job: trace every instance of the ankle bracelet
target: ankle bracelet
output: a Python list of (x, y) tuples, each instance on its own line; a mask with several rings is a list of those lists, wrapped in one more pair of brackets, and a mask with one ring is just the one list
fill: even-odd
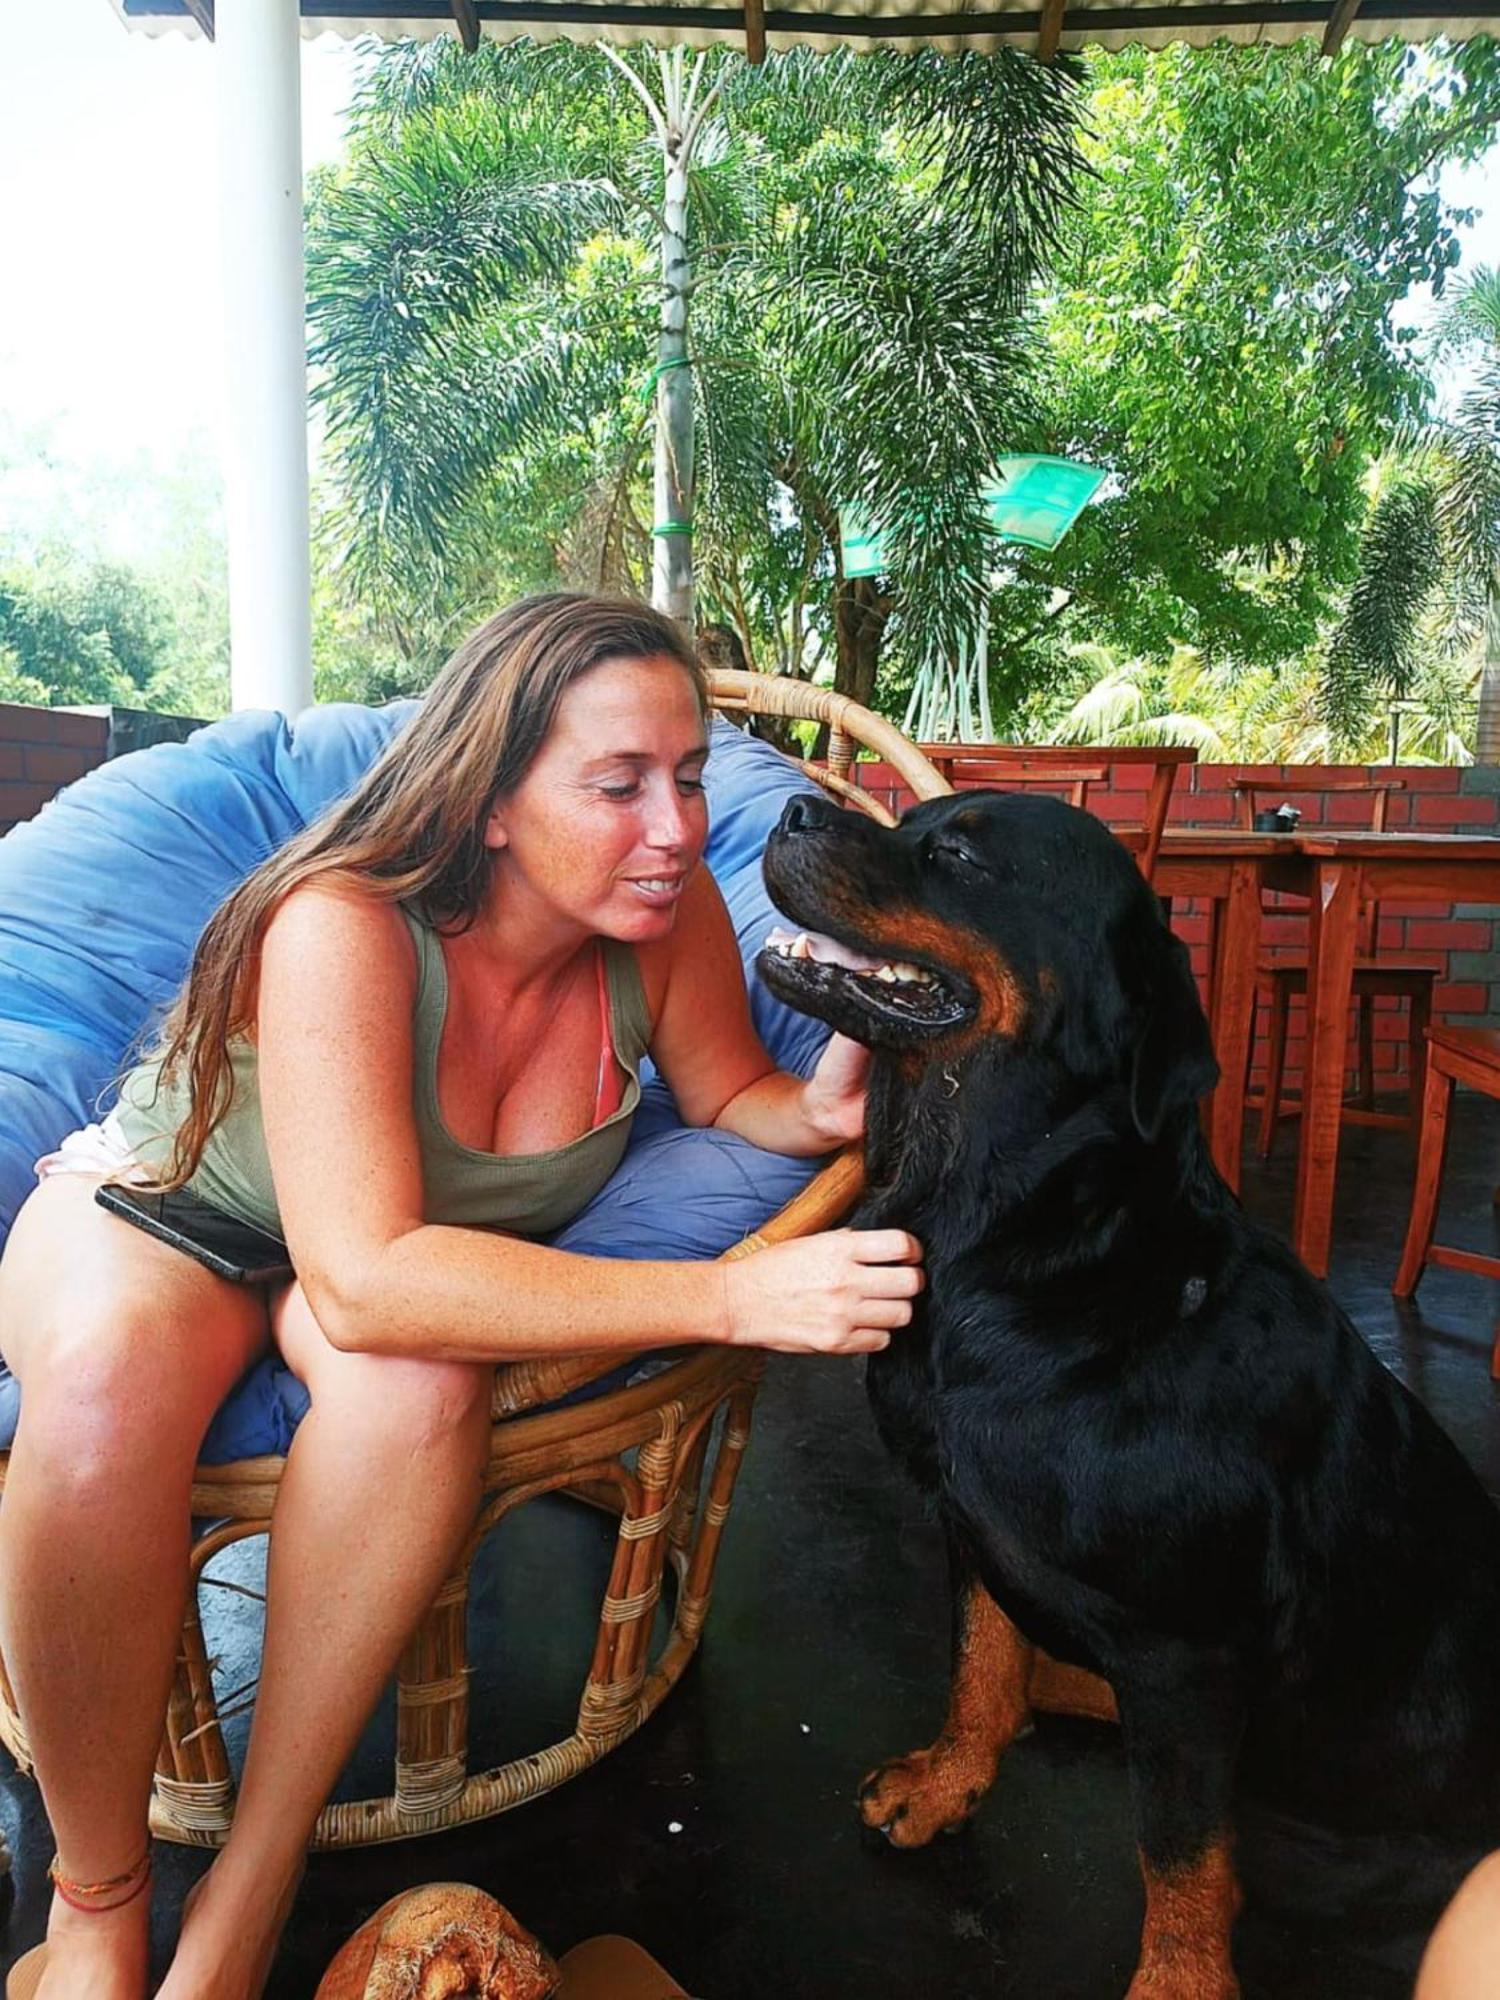
[(137, 1898), (148, 1887), (151, 1877), (152, 1856), (149, 1845), (136, 1864), (122, 1874), (99, 1882), (87, 1883), (74, 1881), (61, 1874), (56, 1856), (48, 1867), (48, 1875), (58, 1896), (71, 1908), (86, 1914), (105, 1914), (123, 1907)]

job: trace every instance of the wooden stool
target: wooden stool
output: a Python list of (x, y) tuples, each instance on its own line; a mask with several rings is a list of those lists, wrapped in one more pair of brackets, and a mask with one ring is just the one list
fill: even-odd
[[(1369, 899), (1361, 910), (1351, 991), (1357, 1007), (1358, 1078), (1355, 1096), (1341, 1107), (1342, 1122), (1418, 1132), (1422, 1102), (1426, 1030), (1431, 1017), (1433, 989), (1443, 973), (1438, 965), (1393, 964), (1378, 952), (1379, 904)], [(1290, 1000), (1307, 994), (1308, 954), (1276, 949), (1262, 957), (1257, 976), (1257, 1004), (1265, 1003), (1268, 1022), (1267, 1076), (1256, 1149), (1262, 1159), (1270, 1158), (1279, 1122), (1301, 1110), (1282, 1101)], [(1409, 1063), (1408, 1110), (1402, 1114), (1375, 1110), (1373, 1003), (1383, 997), (1407, 1002)], [(1405, 780), (1351, 776), (1321, 781), (1317, 791), (1367, 800), (1371, 832), (1387, 832), (1390, 797), (1406, 789)], [(1236, 801), (1238, 825), (1252, 830), (1258, 801), (1285, 794), (1287, 787), (1282, 781), (1258, 778), (1243, 772), (1231, 776), (1230, 789)]]
[[(1419, 1139), (1416, 1178), (1407, 1236), (1392, 1292), (1400, 1299), (1413, 1296), (1426, 1266), (1431, 1263), (1500, 1279), (1500, 1257), (1433, 1243), (1454, 1084), (1463, 1083), (1491, 1097), (1500, 1097), (1500, 1030), (1436, 1024), (1427, 1030), (1428, 1054)], [(1491, 1362), (1491, 1376), (1500, 1379), (1500, 1331), (1498, 1327)]]

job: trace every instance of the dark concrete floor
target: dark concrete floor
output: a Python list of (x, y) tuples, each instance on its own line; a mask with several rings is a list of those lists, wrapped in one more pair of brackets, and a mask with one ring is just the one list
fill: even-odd
[[(1141, 1910), (1122, 1758), (1112, 1729), (1048, 1718), (1010, 1752), (994, 1791), (971, 1828), (925, 1852), (898, 1856), (860, 1835), (851, 1804), (857, 1778), (873, 1761), (929, 1740), (942, 1713), (948, 1648), (941, 1545), (914, 1498), (889, 1471), (871, 1430), (855, 1365), (773, 1363), (723, 1555), (710, 1628), (699, 1660), (653, 1722), (597, 1769), (545, 1799), (461, 1833), (313, 1860), (270, 1989), (272, 2000), (306, 2000), (341, 1939), (389, 1894), (426, 1880), (464, 1879), (492, 1891), (558, 1951), (593, 1931), (621, 1929), (641, 1939), (703, 2000), (989, 2000), (1118, 2000), (1133, 1966)], [(1351, 1129), (1344, 1140), (1333, 1287), (1381, 1358), (1423, 1397), (1495, 1492), (1500, 1491), (1500, 1423), (1488, 1371), (1494, 1287), (1474, 1278), (1432, 1271), (1418, 1313), (1396, 1308), (1388, 1293), (1411, 1187), (1409, 1147), (1399, 1134)], [(534, 1504), (490, 1541), (475, 1599), (474, 1756), (477, 1767), (566, 1733), (608, 1554), (607, 1524), (563, 1501)], [(1247, 2000), (1397, 2000), (1410, 1982), (1359, 1960), (1349, 1938), (1311, 1938), (1264, 1924), (1242, 1925), (1236, 1951)], [(1445, 1235), (1481, 1248), (1495, 1240), (1491, 1195), (1500, 1177), (1500, 1106), (1461, 1103), (1446, 1190)], [(42, 1934), (49, 1841), (34, 1785), (11, 1772), (3, 1790), (4, 1827), (17, 1857), (5, 1961)], [(208, 1857), (159, 1845), (156, 1952), (167, 1955), (182, 1895)], [(229, 1596), (212, 1641), (227, 1687), (253, 1673), (254, 1616), (243, 1598)], [(1246, 1205), (1276, 1225), (1289, 1218), (1293, 1133), (1271, 1167), (1247, 1166)], [(386, 1790), (391, 1723), (386, 1707), (339, 1792), (352, 1798)]]

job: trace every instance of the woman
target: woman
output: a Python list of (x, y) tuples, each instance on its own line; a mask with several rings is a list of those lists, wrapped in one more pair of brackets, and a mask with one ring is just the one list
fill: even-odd
[[(712, 1340), (802, 1352), (870, 1352), (909, 1320), (920, 1251), (901, 1231), (836, 1232), (765, 1250), (736, 1265), (610, 1261), (572, 1256), (528, 1241), (579, 1210), (619, 1162), (648, 1048), (687, 1119), (793, 1154), (826, 1152), (862, 1130), (865, 1053), (835, 1039), (808, 1082), (778, 1072), (753, 1033), (733, 929), (701, 857), (706, 835), (704, 694), (695, 660), (677, 627), (643, 607), (561, 593), (516, 604), (475, 633), (445, 667), (419, 715), (346, 801), (256, 870), (206, 927), (160, 1056), (130, 1075), (101, 1145), (65, 1144), (18, 1218), (0, 1269), (0, 1327), (25, 1402), (0, 1513), (0, 1634), (58, 1848), (41, 2000), (138, 2000), (145, 1989), (148, 1794), (180, 1622), (192, 1463), (209, 1416), (270, 1337), (312, 1393), (275, 1506), (261, 1685), (232, 1834), (188, 1910), (162, 2000), (249, 2000), (261, 1991), (314, 1821), (412, 1627), (448, 1571), (477, 1507), (494, 1363), (559, 1350), (599, 1352)], [(99, 1209), (93, 1191), (108, 1173), (178, 1185), (286, 1237), (297, 1281), (277, 1289), (233, 1285)]]

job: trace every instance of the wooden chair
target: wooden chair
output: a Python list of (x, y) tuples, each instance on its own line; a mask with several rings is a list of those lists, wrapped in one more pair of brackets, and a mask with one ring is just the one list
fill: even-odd
[[(715, 1563), (745, 1447), (764, 1357), (751, 1349), (689, 1348), (651, 1378), (558, 1409), (557, 1400), (620, 1368), (621, 1357), (575, 1356), (515, 1363), (497, 1368), (492, 1407), (494, 1426), (482, 1505), (458, 1564), (403, 1651), (397, 1674), (394, 1779), (389, 1796), (326, 1806), (311, 1841), (317, 1849), (346, 1848), (433, 1832), (507, 1810), (575, 1776), (632, 1735), (676, 1684), (696, 1649), (707, 1615)], [(618, 1522), (613, 1560), (571, 1733), (545, 1748), (482, 1772), (468, 1770), (469, 1679), (466, 1619), (470, 1572), (478, 1546), (498, 1523), (531, 1498), (561, 1491), (608, 1511)], [(191, 1552), (187, 1612), (154, 1785), (151, 1820), (156, 1835), (190, 1845), (218, 1846), (231, 1825), (235, 1792), (221, 1724), (249, 1704), (250, 1688), (217, 1699), (198, 1606), (207, 1563), (229, 1544), (268, 1531), (284, 1459), (270, 1456), (196, 1468), (191, 1509), (202, 1527)], [(748, 673), (722, 670), (709, 677), (719, 707), (826, 722), (830, 729), (830, 771), (811, 773), (844, 800), (890, 819), (847, 782), (856, 747), (864, 744), (890, 763), (917, 797), (942, 796), (949, 786), (892, 725), (833, 692)], [(863, 1162), (852, 1150), (837, 1158), (772, 1220), (726, 1255), (735, 1259), (767, 1244), (836, 1226), (862, 1190)], [(32, 1762), (10, 1684), (0, 1664), (0, 1736), (26, 1771)], [(676, 1585), (670, 1627), (653, 1651), (656, 1607), (667, 1583)]]
[[(1355, 1096), (1341, 1111), (1345, 1122), (1416, 1132), (1419, 1120), (1426, 1053), (1425, 1033), (1432, 1014), (1433, 989), (1443, 970), (1437, 965), (1395, 965), (1381, 959), (1378, 952), (1378, 905), (1372, 898), (1361, 910), (1352, 990), (1357, 1004), (1358, 1077)], [(1301, 1109), (1282, 1100), (1290, 1000), (1307, 992), (1307, 952), (1276, 950), (1265, 953), (1258, 968), (1257, 997), (1268, 1008), (1267, 1082), (1261, 1108), (1257, 1147), (1260, 1158), (1270, 1157), (1278, 1124)], [(1373, 1007), (1377, 998), (1405, 999), (1408, 1007), (1409, 1092), (1407, 1113), (1379, 1112), (1374, 1107)], [(1402, 779), (1371, 779), (1362, 775), (1319, 781), (1318, 792), (1368, 798), (1370, 832), (1386, 832), (1390, 796), (1407, 789)], [(1235, 773), (1229, 781), (1241, 827), (1252, 829), (1258, 800), (1284, 799), (1288, 789), (1284, 782)]]
[(958, 760), (953, 768), (960, 775), (955, 790), (984, 786), (1004, 790), (1035, 790), (1059, 797), (1080, 810), (1088, 810), (1088, 794), (1091, 786), (1109, 782), (1108, 764), (1084, 764), (1074, 761), (1069, 764), (1043, 767), (998, 764), (988, 768), (977, 759), (972, 767), (968, 760)]
[[(1140, 823), (1111, 824), (1113, 831), (1134, 854), (1145, 878), (1152, 878), (1178, 772), (1197, 760), (1197, 749), (1185, 746), (1103, 746), (972, 744), (919, 744), (921, 751), (956, 790), (984, 785), (1004, 789), (1022, 785), (1044, 788), (1050, 774), (1056, 788), (1068, 790), (1071, 802), (1086, 808), (1088, 784), (1107, 783), (1114, 767), (1147, 766), (1151, 770)], [(1074, 797), (1080, 777), (1083, 781), (1081, 793)]]
[[(1433, 1243), (1447, 1143), (1453, 1088), (1456, 1082), (1500, 1099), (1500, 1031), (1438, 1023), (1427, 1030), (1427, 1057), (1414, 1191), (1407, 1234), (1392, 1293), (1399, 1298), (1412, 1298), (1427, 1265), (1434, 1264), (1500, 1279), (1500, 1257)], [(1498, 1325), (1491, 1360), (1491, 1376), (1500, 1380), (1500, 1329)]]

